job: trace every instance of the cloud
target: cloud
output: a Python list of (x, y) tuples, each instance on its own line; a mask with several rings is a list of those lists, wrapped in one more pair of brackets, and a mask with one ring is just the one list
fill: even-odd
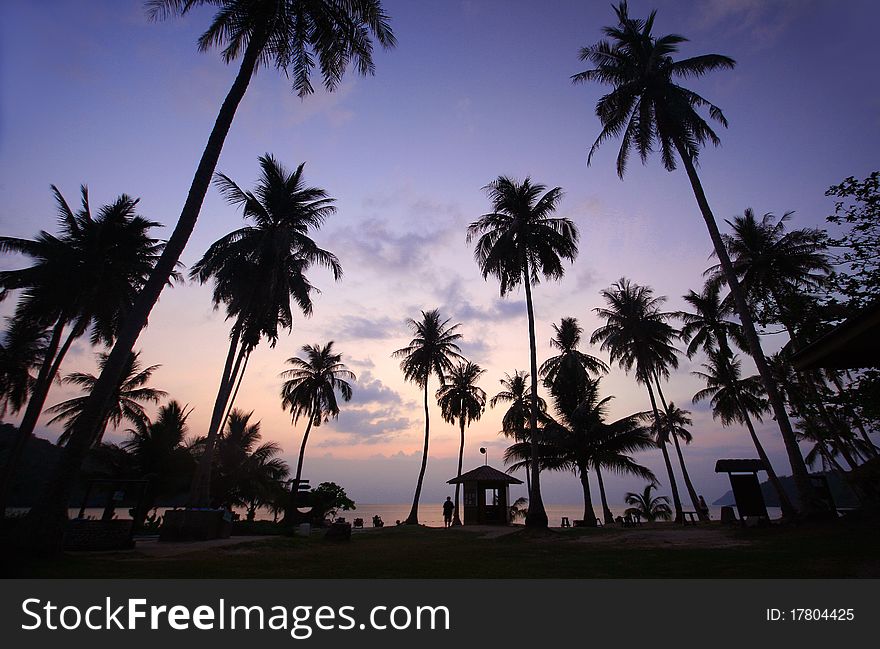
[(403, 400), (398, 392), (387, 386), (379, 379), (374, 377), (369, 370), (365, 370), (361, 375), (353, 388), (353, 394), (351, 403), (360, 405), (373, 404), (402, 404)]
[(770, 45), (774, 39), (787, 29), (800, 11), (808, 7), (811, 3), (804, 0), (778, 0), (774, 3), (763, 0), (707, 0), (698, 5), (698, 10), (695, 14), (695, 24), (698, 29), (711, 30), (720, 29), (750, 36), (754, 46)]
[(389, 407), (376, 409), (364, 407), (349, 407), (342, 410), (337, 420), (333, 422), (333, 431), (335, 435), (316, 444), (319, 447), (348, 446), (355, 444), (376, 444), (389, 441), (404, 431), (412, 427), (413, 423), (409, 418), (400, 415), (397, 407)]
[(508, 299), (494, 298), (488, 306), (483, 306), (473, 303), (466, 295), (465, 283), (461, 277), (455, 277), (447, 283), (445, 287), (438, 290), (438, 295), (443, 305), (443, 312), (451, 313), (456, 321), (469, 322), (497, 322), (519, 317), (525, 315), (526, 311), (525, 301)]
[[(370, 318), (361, 316), (347, 315), (336, 320), (332, 326), (333, 330), (339, 338), (369, 340), (382, 340), (394, 337), (402, 325), (400, 321), (387, 317)], [(368, 361), (372, 367), (372, 361)]]

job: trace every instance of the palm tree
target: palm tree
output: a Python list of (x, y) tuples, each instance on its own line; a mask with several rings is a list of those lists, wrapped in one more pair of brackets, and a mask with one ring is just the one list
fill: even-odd
[(429, 416), (428, 385), (431, 374), (436, 375), (442, 384), (447, 376), (454, 371), (453, 360), (464, 361), (456, 341), (462, 337), (456, 330), (460, 324), (448, 326), (449, 319), (442, 319), (438, 309), (421, 312), (422, 317), (420, 321), (410, 319), (406, 321), (414, 335), (409, 345), (393, 352), (393, 357), (402, 359), (400, 366), (406, 380), (414, 382), (424, 389), (425, 434), (420, 471), (411, 510), (404, 523), (418, 525), (418, 506), (427, 462), (429, 439)]
[[(95, 445), (100, 443), (108, 425), (118, 428), (125, 420), (135, 426), (149, 421), (146, 413), (141, 403), (157, 403), (168, 394), (164, 391), (146, 386), (154, 373), (161, 365), (152, 365), (142, 369), (139, 359), (140, 351), (132, 354), (122, 382), (113, 396), (113, 405), (96, 436)], [(86, 395), (65, 401), (48, 408), (46, 412), (55, 415), (47, 424), (66, 422), (65, 429), (57, 440), (58, 445), (67, 445), (72, 424), (81, 414), (89, 393), (98, 379), (93, 375), (79, 372), (67, 375), (61, 382), (68, 384), (81, 386)], [(107, 362), (107, 354), (102, 352), (99, 356), (99, 370)]]
[[(671, 343), (677, 333), (667, 322), (673, 315), (659, 310), (666, 298), (654, 296), (651, 288), (634, 284), (624, 277), (610, 287), (600, 292), (609, 307), (593, 309), (607, 323), (594, 331), (591, 337), (591, 343), (601, 342), (601, 350), (610, 352), (610, 359), (628, 372), (634, 368), (636, 381), (647, 387), (655, 422), (661, 420), (652, 383), (661, 376), (668, 376), (670, 367), (678, 367), (677, 351)], [(676, 522), (683, 522), (682, 508), (672, 466), (666, 446), (665, 436), (658, 436), (658, 443), (663, 455), (670, 483), (676, 515)]]
[(795, 510), (782, 486), (756, 433), (752, 421), (752, 416), (760, 422), (763, 414), (767, 412), (769, 406), (763, 392), (760, 376), (741, 378), (741, 364), (735, 356), (729, 357), (719, 350), (709, 354), (709, 363), (701, 365), (706, 371), (692, 373), (704, 380), (707, 387), (697, 392), (693, 398), (694, 404), (709, 398), (713, 417), (719, 419), (724, 427), (737, 422), (746, 426), (760, 459), (765, 465), (770, 482), (777, 494), (784, 517), (794, 516)]
[(125, 320), (86, 412), (72, 433), (71, 449), (47, 488), (44, 503), (32, 509), (29, 536), (43, 538), (56, 549), (60, 538), (70, 485), (91, 443), (91, 433), (103, 419), (110, 395), (123, 373), (125, 363), (163, 288), (172, 274), (194, 228), (235, 113), (258, 67), (273, 65), (293, 81), (293, 88), (301, 98), (312, 93), (311, 72), (317, 62), (327, 92), (336, 89), (350, 63), (362, 75), (374, 74), (372, 35), (385, 49), (394, 48), (396, 40), (379, 0), (360, 0), (356, 2), (280, 0), (147, 0), (150, 17), (157, 20), (176, 15), (183, 16), (199, 6), (212, 5), (218, 7), (214, 19), (198, 41), (200, 51), (221, 46), (224, 62), (229, 63), (241, 57), (238, 73), (220, 109), (198, 165), (176, 226), (158, 263)]
[[(480, 419), (486, 404), (486, 393), (475, 384), (485, 372), (480, 366), (469, 361), (462, 361), (444, 378), (444, 382), (437, 392), (437, 397), (443, 418), (449, 423), (459, 422), (460, 430), (460, 442), (457, 477), (461, 476), (465, 438), (465, 427)], [(454, 506), (453, 526), (462, 525), (459, 513), (460, 484), (456, 483)]]
[[(519, 442), (526, 442), (530, 439), (526, 431), (526, 427), (531, 420), (531, 409), (532, 405), (531, 392), (531, 386), (528, 373), (515, 370), (513, 376), (505, 372), (505, 378), (500, 380), (503, 389), (492, 398), (489, 403), (490, 407), (494, 408), (497, 404), (502, 402), (510, 404), (502, 419), (502, 434)], [(546, 411), (546, 403), (542, 397), (537, 397), (538, 412), (537, 418), (541, 418)], [(530, 461), (525, 462), (527, 493), (531, 494), (530, 477)]]
[(41, 231), (34, 240), (0, 237), (0, 252), (20, 253), (35, 261), (27, 268), (0, 272), (0, 301), (15, 290), (22, 291), (13, 316), (12, 331), (28, 329), (48, 330), (48, 340), (40, 355), (40, 368), (32, 387), (14, 445), (0, 476), (0, 512), (2, 512), (12, 475), (19, 462), (27, 439), (32, 435), (52, 384), (67, 353), (74, 341), (90, 331), (90, 343), (111, 345), (121, 322), (147, 278), (162, 248), (162, 243), (148, 236), (148, 231), (159, 224), (135, 214), (138, 200), (122, 194), (111, 204), (102, 206), (93, 217), (86, 186), (81, 186), (81, 208), (75, 213), (56, 187), (51, 186), (58, 208), (59, 235)]
[(197, 507), (208, 501), (213, 448), (225, 414), (231, 407), (231, 395), (237, 378), (241, 380), (248, 357), (264, 336), (274, 348), (281, 327), (291, 330), (293, 323), (292, 300), (307, 317), (312, 313), (311, 293), (315, 290), (304, 273), (316, 264), (329, 268), (337, 281), (342, 275), (342, 269), (335, 255), (318, 247), (308, 234), (320, 227), (336, 210), (324, 189), (305, 186), (303, 176), (304, 162), (291, 174), (270, 153), (260, 157), (261, 176), (254, 191), (245, 191), (225, 175), (217, 174), (216, 185), (229, 203), (242, 208), (244, 215), (252, 224), (229, 233), (214, 243), (192, 269), (190, 275), (202, 283), (213, 281), (215, 307), (224, 303), (228, 318), (233, 320), (229, 347), (206, 438), (206, 447), (194, 479), (190, 500)]
[(0, 418), (8, 413), (15, 414), (27, 403), (36, 379), (31, 373), (33, 368), (39, 367), (49, 339), (49, 332), (47, 328), (31, 321), (12, 318), (8, 318), (9, 326), (0, 345)]
[[(578, 229), (569, 218), (554, 218), (550, 216), (555, 212), (562, 197), (562, 190), (559, 186), (549, 190), (543, 184), (533, 184), (528, 176), (522, 183), (500, 175), (496, 180), (484, 187), (492, 203), (492, 210), (468, 227), (467, 242), (479, 235), (474, 254), (485, 280), (490, 274), (499, 280), (501, 297), (522, 284), (525, 290), (529, 330), (532, 408), (530, 412), (531, 440), (537, 439), (538, 390), (537, 386), (538, 374), (534, 315), (531, 287), (539, 282), (541, 274), (546, 279), (559, 280), (564, 274), (563, 259), (573, 262), (577, 254)], [(547, 528), (548, 522), (541, 494), (536, 444), (532, 449), (535, 454), (531, 468), (532, 473), (529, 505), (526, 526)]]
[[(278, 456), (282, 450), (276, 442), (261, 442), (260, 422), (250, 423), (253, 412), (247, 413), (239, 409), (233, 409), (217, 445), (217, 452), (214, 458), (217, 468), (213, 476), (214, 484), (212, 492), (213, 505), (231, 509), (235, 506), (246, 505), (256, 494), (268, 489), (273, 485), (286, 478), (289, 472), (287, 464)], [(205, 439), (201, 438), (199, 442), (203, 452)]]
[(696, 512), (701, 521), (709, 521), (708, 513), (699, 506), (698, 500), (685, 463), (679, 440), (683, 440), (686, 444), (690, 444), (693, 438), (687, 427), (693, 424), (689, 411), (680, 409), (672, 402), (666, 403), (658, 384), (658, 391), (663, 409), (658, 420), (655, 425), (656, 434), (663, 436), (667, 442), (671, 436), (675, 447), (684, 480)]
[(184, 490), (188, 484), (195, 466), (194, 461), (186, 444), (188, 429), (187, 419), (192, 410), (173, 400), (160, 408), (154, 421), (138, 418), (134, 423), (134, 428), (126, 431), (130, 436), (121, 446), (131, 455), (137, 476), (148, 480), (140, 510), (134, 514), (135, 527), (142, 525), (147, 514), (155, 505), (157, 499), (164, 496), (172, 496)]
[(337, 391), (347, 403), (352, 397), (352, 388), (347, 380), (356, 381), (356, 377), (341, 361), (342, 354), (333, 352), (334, 341), (330, 341), (325, 345), (306, 345), (301, 348), (307, 358), (291, 357), (286, 362), (293, 368), (282, 372), (281, 377), (286, 379), (281, 388), (282, 408), (291, 411), (292, 423), (296, 424), (302, 415), (308, 418), (298, 458), (295, 480), (292, 487), (288, 511), (285, 516), (289, 523), (293, 522), (301, 477), (304, 455), (311, 428), (338, 416), (340, 411), (336, 396)]
[(582, 352), (578, 349), (583, 333), (583, 329), (578, 323), (577, 319), (572, 317), (563, 317), (559, 325), (553, 324), (553, 328), (556, 334), (550, 341), (551, 347), (559, 350), (559, 354), (550, 358), (543, 363), (539, 370), (540, 374), (548, 388), (561, 378), (583, 380), (591, 374), (607, 373), (609, 368), (604, 362), (597, 358)]
[(741, 288), (696, 170), (696, 163), (700, 149), (708, 141), (718, 146), (720, 139), (697, 110), (706, 108), (710, 118), (724, 126), (728, 124), (721, 109), (694, 92), (678, 84), (677, 80), (700, 76), (719, 69), (733, 69), (736, 61), (726, 56), (710, 54), (675, 60), (673, 56), (685, 38), (676, 34), (657, 37), (652, 34), (656, 11), (645, 20), (631, 18), (625, 0), (615, 9), (618, 24), (603, 29), (608, 39), (581, 50), (580, 58), (596, 67), (572, 76), (573, 83), (597, 81), (614, 88), (597, 102), (596, 113), (602, 123), (602, 130), (590, 151), (588, 163), (600, 144), (612, 137), (622, 136), (622, 142), (617, 158), (617, 172), (622, 179), (630, 151), (635, 149), (644, 163), (658, 145), (664, 166), (669, 172), (677, 168), (676, 154), (684, 166), (743, 327), (750, 353), (754, 359), (772, 406), (788, 455), (796, 485), (806, 512), (816, 511), (818, 507), (803, 459), (781, 395), (767, 365), (745, 295)]
[(633, 506), (624, 511), (628, 515), (637, 515), (650, 522), (658, 520), (668, 520), (672, 517), (672, 513), (668, 505), (668, 498), (665, 496), (659, 496), (652, 499), (651, 492), (657, 486), (653, 483), (645, 486), (642, 494), (637, 494), (632, 492), (628, 492), (625, 497), (625, 503)]
[(730, 313), (730, 304), (721, 300), (720, 283), (709, 281), (704, 286), (700, 294), (690, 290), (683, 298), (692, 308), (692, 312), (680, 311), (675, 313), (676, 318), (684, 323), (680, 333), (682, 340), (688, 343), (686, 354), (690, 359), (701, 349), (709, 354), (719, 349), (725, 355), (732, 354), (730, 344), (731, 339), (741, 349), (748, 348), (741, 325), (726, 318)]

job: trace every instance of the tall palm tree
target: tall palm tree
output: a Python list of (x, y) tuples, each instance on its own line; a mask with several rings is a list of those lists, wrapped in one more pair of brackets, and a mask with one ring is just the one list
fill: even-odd
[(217, 6), (217, 11), (210, 25), (197, 42), (201, 51), (221, 46), (224, 62), (230, 63), (241, 57), (238, 73), (220, 109), (199, 162), (179, 218), (162, 256), (126, 319), (84, 416), (73, 433), (72, 448), (58, 469), (39, 505), (32, 510), (28, 536), (47, 539), (47, 549), (56, 550), (59, 546), (70, 483), (78, 470), (91, 442), (90, 433), (103, 418), (114, 388), (122, 374), (125, 362), (183, 251), (194, 228), (225, 140), (238, 107), (258, 67), (273, 65), (293, 81), (293, 88), (301, 98), (312, 93), (311, 73), (317, 62), (326, 91), (335, 91), (350, 63), (362, 75), (374, 74), (372, 37), (386, 49), (394, 48), (396, 40), (379, 0), (360, 0), (356, 2), (283, 0), (147, 0), (149, 15), (157, 21), (175, 15), (182, 16), (204, 5)]
[[(125, 420), (135, 426), (150, 421), (141, 403), (157, 403), (166, 396), (166, 392), (147, 385), (155, 372), (161, 365), (142, 367), (139, 360), (140, 351), (132, 354), (122, 382), (113, 396), (113, 405), (96, 436), (96, 445), (100, 443), (108, 425), (118, 428)], [(81, 414), (89, 394), (98, 378), (91, 374), (76, 372), (68, 375), (61, 381), (66, 384), (82, 386), (85, 395), (64, 401), (49, 408), (45, 411), (55, 415), (47, 424), (65, 422), (65, 429), (57, 440), (58, 445), (67, 445), (72, 424)], [(107, 362), (107, 354), (102, 352), (99, 356), (99, 369)]]
[(408, 319), (407, 323), (415, 336), (407, 346), (392, 353), (393, 357), (402, 358), (400, 366), (406, 380), (414, 382), (424, 389), (425, 434), (420, 471), (411, 510), (404, 523), (418, 525), (418, 506), (427, 462), (429, 441), (429, 416), (428, 385), (430, 377), (433, 373), (443, 384), (446, 376), (454, 371), (453, 360), (464, 361), (456, 341), (461, 338), (461, 334), (455, 332), (459, 324), (448, 326), (449, 319), (443, 320), (438, 310), (421, 311), (421, 320)]
[(574, 317), (563, 317), (558, 325), (552, 325), (556, 335), (550, 341), (551, 346), (561, 352), (543, 362), (539, 370), (540, 374), (548, 388), (562, 378), (570, 380), (575, 377), (579, 380), (584, 380), (591, 374), (607, 373), (609, 368), (602, 360), (582, 352), (578, 348), (582, 339), (583, 329)]
[(758, 454), (765, 466), (771, 483), (778, 496), (783, 516), (790, 517), (794, 515), (795, 509), (783, 488), (759, 438), (756, 433), (752, 421), (753, 417), (760, 422), (762, 416), (769, 408), (759, 376), (741, 378), (741, 365), (735, 356), (728, 357), (722, 352), (716, 351), (709, 354), (709, 363), (702, 365), (706, 372), (693, 372), (693, 374), (703, 379), (708, 387), (697, 392), (693, 398), (694, 404), (709, 398), (713, 417), (719, 419), (724, 427), (737, 422), (746, 426)]
[[(669, 376), (669, 369), (678, 367), (677, 351), (672, 344), (677, 333), (667, 322), (673, 315), (659, 311), (666, 298), (654, 296), (651, 288), (634, 284), (624, 277), (610, 287), (600, 292), (609, 307), (593, 309), (607, 323), (594, 331), (591, 337), (591, 343), (601, 343), (601, 350), (609, 352), (611, 361), (616, 363), (627, 372), (634, 369), (636, 381), (647, 387), (655, 422), (661, 420), (653, 385), (656, 378)], [(664, 458), (673, 498), (677, 522), (683, 522), (683, 512), (676, 482), (664, 437), (659, 435), (658, 443)]]
[[(465, 427), (480, 419), (486, 404), (486, 392), (475, 384), (485, 372), (480, 366), (469, 361), (462, 361), (452, 369), (437, 392), (437, 397), (443, 418), (449, 423), (458, 422), (460, 429), (460, 442), (457, 477), (461, 476), (465, 438)], [(462, 525), (459, 513), (460, 484), (456, 483), (454, 506), (453, 526)]]
[(243, 378), (244, 363), (263, 337), (274, 347), (281, 327), (291, 330), (293, 323), (292, 300), (307, 317), (312, 313), (311, 293), (315, 290), (304, 273), (316, 264), (329, 268), (337, 281), (342, 275), (342, 268), (335, 255), (318, 247), (309, 235), (320, 227), (336, 210), (325, 190), (305, 185), (303, 177), (304, 163), (289, 173), (270, 153), (260, 157), (261, 176), (254, 191), (245, 191), (224, 174), (217, 174), (216, 185), (229, 203), (242, 208), (245, 217), (251, 224), (226, 235), (214, 243), (192, 269), (190, 275), (203, 283), (213, 280), (215, 308), (224, 303), (228, 318), (233, 320), (229, 347), (206, 438), (206, 445), (192, 487), (190, 501), (194, 506), (204, 506), (208, 499), (213, 447), (227, 411), (231, 406), (231, 395), (237, 378)]
[(772, 406), (786, 449), (797, 488), (806, 512), (817, 511), (818, 506), (798, 444), (781, 395), (768, 367), (745, 295), (741, 288), (696, 170), (698, 154), (707, 141), (717, 146), (721, 140), (698, 111), (705, 108), (710, 118), (724, 126), (728, 124), (721, 109), (696, 93), (678, 84), (678, 80), (701, 76), (718, 69), (733, 69), (736, 61), (726, 56), (710, 54), (675, 60), (673, 56), (687, 39), (679, 35), (654, 36), (652, 32), (656, 11), (645, 20), (631, 18), (624, 0), (615, 9), (618, 25), (603, 28), (607, 39), (581, 49), (580, 58), (596, 66), (571, 77), (574, 83), (595, 82), (611, 85), (613, 89), (599, 100), (595, 109), (603, 128), (591, 149), (588, 163), (599, 146), (609, 138), (621, 136), (622, 140), (617, 159), (617, 172), (622, 179), (630, 152), (636, 150), (644, 164), (655, 147), (659, 147), (664, 167), (671, 172), (677, 167), (676, 155), (684, 166), (742, 325), (750, 353), (754, 359)]
[[(538, 429), (537, 385), (538, 375), (532, 285), (539, 283), (541, 274), (546, 279), (559, 280), (564, 274), (563, 260), (574, 261), (577, 254), (578, 229), (569, 218), (555, 218), (551, 216), (555, 212), (562, 197), (562, 190), (559, 186), (549, 190), (542, 184), (533, 184), (530, 177), (521, 182), (500, 175), (496, 180), (484, 187), (492, 203), (492, 212), (484, 215), (468, 227), (467, 242), (479, 236), (474, 255), (485, 280), (490, 274), (498, 279), (502, 297), (522, 283), (525, 289), (529, 334), (532, 409), (530, 413), (531, 440), (536, 440)], [(526, 526), (547, 528), (548, 520), (541, 495), (537, 445), (534, 444), (529, 505)]]
[(655, 425), (656, 434), (664, 437), (666, 441), (672, 439), (679, 461), (684, 481), (692, 501), (693, 507), (701, 521), (709, 521), (708, 513), (699, 506), (699, 502), (684, 459), (679, 440), (683, 440), (687, 444), (692, 443), (693, 437), (687, 427), (693, 423), (690, 417), (690, 411), (679, 409), (671, 400), (667, 405), (658, 384), (658, 392), (663, 410), (660, 414), (660, 418)]
[(664, 496), (652, 497), (651, 493), (656, 486), (652, 483), (645, 486), (644, 491), (640, 494), (629, 492), (625, 495), (625, 503), (632, 506), (625, 511), (629, 515), (636, 514), (648, 521), (653, 522), (657, 520), (668, 520), (672, 517), (672, 513), (668, 505), (668, 498)]
[(728, 319), (731, 305), (721, 299), (720, 283), (708, 281), (699, 294), (691, 290), (682, 297), (692, 310), (688, 311), (677, 311), (675, 317), (684, 323), (679, 335), (688, 345), (686, 352), (689, 359), (702, 349), (707, 354), (719, 350), (726, 355), (731, 355), (730, 340), (734, 342), (738, 348), (746, 350), (747, 346), (741, 325)]
[(142, 525), (147, 514), (155, 505), (157, 499), (164, 496), (172, 496), (184, 490), (189, 483), (195, 464), (186, 443), (188, 428), (187, 419), (192, 410), (173, 400), (158, 409), (155, 420), (137, 419), (134, 423), (134, 428), (126, 431), (130, 437), (121, 446), (131, 455), (137, 476), (148, 480), (140, 510), (134, 514), (135, 527)]
[[(510, 403), (502, 419), (502, 433), (518, 442), (526, 442), (530, 439), (526, 429), (531, 420), (531, 383), (527, 372), (515, 370), (513, 376), (505, 372), (505, 378), (499, 380), (503, 389), (490, 400), (489, 405), (493, 408), (500, 403)], [(538, 411), (537, 418), (540, 419), (546, 411), (546, 403), (542, 397), (537, 398)], [(524, 466), (526, 475), (527, 493), (531, 494), (530, 471), (530, 462), (526, 461)]]
[(22, 269), (0, 271), (0, 300), (17, 290), (21, 292), (13, 317), (12, 329), (21, 328), (49, 329), (48, 340), (41, 354), (39, 371), (33, 383), (13, 448), (0, 475), (0, 513), (2, 513), (12, 474), (19, 462), (26, 442), (33, 433), (52, 384), (68, 351), (75, 340), (89, 332), (91, 344), (112, 344), (121, 322), (147, 278), (162, 249), (162, 243), (148, 236), (149, 230), (159, 225), (136, 214), (138, 200), (122, 194), (112, 203), (102, 207), (93, 216), (86, 187), (81, 186), (81, 208), (74, 212), (56, 186), (52, 187), (58, 210), (58, 236), (42, 231), (32, 240), (0, 236), (0, 251), (22, 254), (34, 260), (32, 265)]
[(282, 372), (281, 377), (285, 379), (281, 390), (282, 408), (291, 412), (292, 421), (295, 425), (301, 416), (307, 417), (307, 424), (303, 436), (297, 463), (295, 480), (291, 490), (290, 505), (284, 518), (290, 517), (288, 523), (292, 522), (296, 516), (295, 511), (300, 482), (305, 451), (311, 428), (338, 416), (340, 411), (336, 395), (337, 391), (347, 403), (351, 400), (353, 392), (348, 380), (356, 381), (356, 376), (341, 361), (342, 354), (333, 352), (334, 341), (330, 341), (325, 345), (306, 345), (301, 348), (307, 358), (291, 357), (286, 362), (293, 368)]

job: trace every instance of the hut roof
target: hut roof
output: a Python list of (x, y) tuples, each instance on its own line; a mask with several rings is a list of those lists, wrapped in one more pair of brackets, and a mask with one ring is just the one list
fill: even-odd
[(522, 484), (522, 481), (505, 473), (487, 465), (483, 465), (476, 468), (463, 474), (458, 478), (453, 478), (446, 483), (451, 484), (455, 484), (474, 481), (487, 482), (502, 482), (510, 484)]
[(715, 473), (728, 473), (751, 472), (766, 471), (765, 463), (759, 459), (721, 459), (716, 462)]
[(880, 367), (880, 299), (870, 306), (846, 320), (817, 340), (792, 355), (791, 362), (796, 371), (804, 371), (820, 368), (835, 368), (839, 369), (873, 367)]

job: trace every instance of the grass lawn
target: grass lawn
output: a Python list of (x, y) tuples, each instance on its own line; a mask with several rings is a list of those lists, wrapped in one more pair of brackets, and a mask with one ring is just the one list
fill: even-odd
[(52, 560), (3, 562), (6, 576), (84, 578), (572, 578), (817, 578), (880, 577), (880, 559), (877, 555), (878, 529), (872, 525), (817, 524), (763, 529), (728, 529), (716, 524), (680, 528), (668, 524), (634, 529), (552, 530), (537, 532), (523, 529), (497, 537), (464, 528), (449, 529), (404, 526), (355, 532), (350, 542), (326, 542), (318, 529), (309, 537), (274, 537), (207, 549), (194, 543), (172, 556), (158, 556), (144, 547), (127, 552), (67, 553)]

